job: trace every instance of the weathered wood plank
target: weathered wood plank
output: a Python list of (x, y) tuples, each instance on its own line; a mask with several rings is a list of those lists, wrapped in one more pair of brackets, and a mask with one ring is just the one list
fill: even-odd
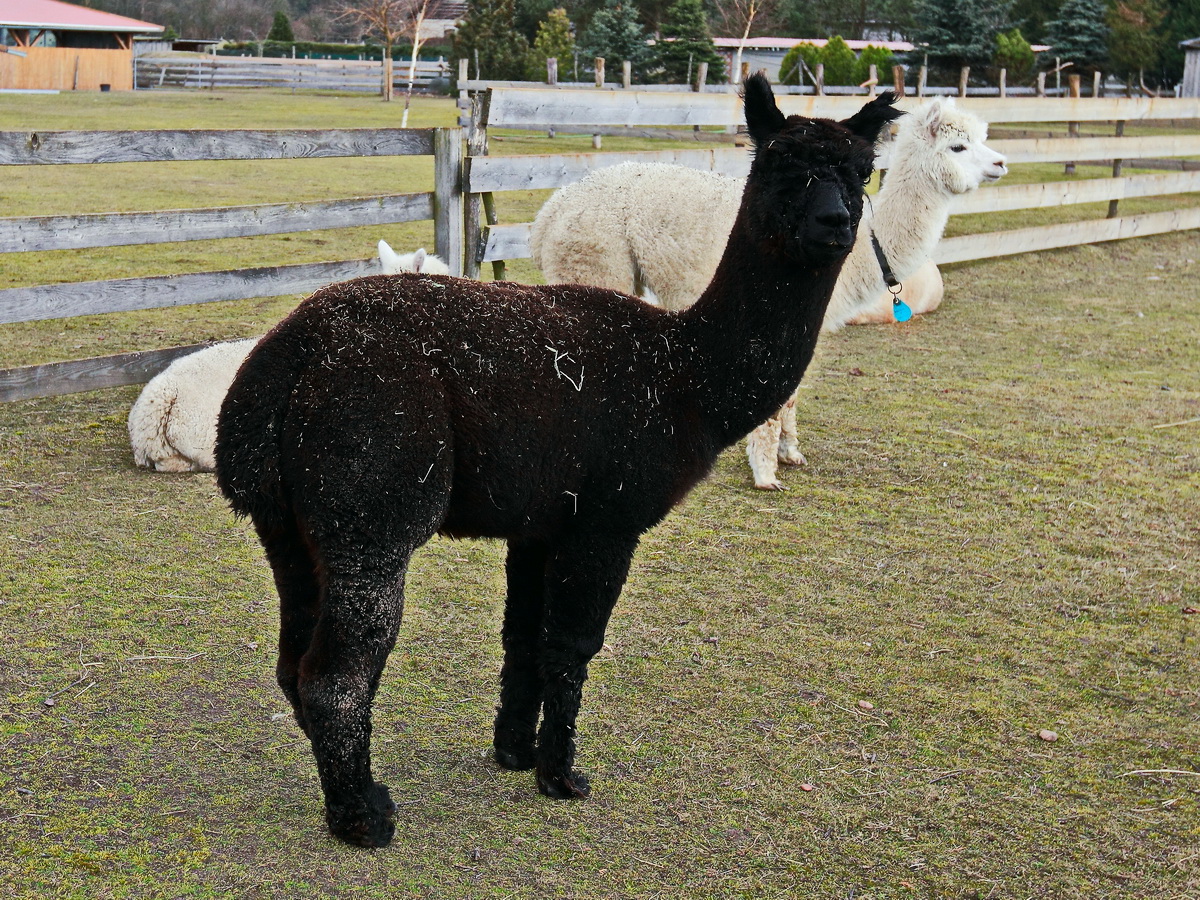
[(948, 238), (940, 242), (933, 255), (934, 261), (940, 264), (987, 258), (1178, 231), (1200, 228), (1200, 208), (1191, 208), (1110, 219), (1104, 219)]
[(502, 260), (530, 258), (529, 241), (531, 223), (509, 225), (492, 225), (484, 229), (484, 248), (480, 262), (484, 263)]
[(1200, 191), (1200, 171), (1154, 175), (1144, 175), (1059, 182), (988, 187), (957, 199), (951, 212), (956, 215), (995, 212), (1094, 202)]
[(0, 132), (0, 165), (59, 164), (171, 161), (277, 159), (427, 155), (433, 152), (433, 129), (362, 129), (292, 130), (211, 130)]
[(452, 275), (462, 276), (465, 252), (464, 239), (463, 137), (461, 130), (456, 128), (440, 128), (435, 130), (434, 146), (435, 162), (434, 220), (436, 252), (446, 261)]
[(203, 343), (188, 346), (113, 355), (108, 356), (0, 370), (0, 402), (5, 402), (60, 395), (147, 382), (176, 359), (205, 348), (212, 343)]
[[(606, 125), (633, 126), (730, 125), (742, 123), (740, 100), (735, 93), (704, 93), (603, 90), (565, 90), (560, 87), (518, 88), (493, 88), (490, 127), (553, 125)], [(1200, 118), (1200, 98), (1127, 98), (962, 98), (956, 102), (990, 122), (1099, 121)], [(868, 98), (861, 96), (786, 95), (777, 99), (783, 113), (843, 119), (857, 111)], [(911, 110), (923, 101), (910, 97), (899, 102), (902, 109)]]
[(0, 218), (0, 253), (38, 251), (149, 244), (286, 233), (425, 220), (433, 218), (433, 193), (417, 193), (316, 202), (303, 202), (267, 205), (60, 216)]
[(1200, 134), (1131, 137), (1019, 139), (990, 141), (989, 145), (1007, 157), (1009, 163), (1078, 161), (1120, 158), (1127, 160), (1142, 158), (1193, 156), (1200, 155)]
[(0, 324), (195, 304), (219, 301), (308, 293), (330, 283), (380, 272), (376, 259), (343, 261), (166, 276), (58, 284), (0, 290)]
[(473, 157), (467, 161), (467, 191), (480, 193), (557, 187), (577, 181), (592, 171), (627, 162), (654, 162), (676, 164), (741, 177), (748, 175), (751, 157), (745, 149), (713, 148), (631, 152), (501, 157), (497, 156)]

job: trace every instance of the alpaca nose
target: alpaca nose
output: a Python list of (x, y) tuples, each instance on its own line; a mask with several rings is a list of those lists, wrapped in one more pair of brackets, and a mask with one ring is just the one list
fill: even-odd
[(853, 242), (853, 233), (851, 229), (851, 218), (848, 211), (843, 207), (820, 212), (815, 217), (816, 224), (824, 231), (825, 243), (842, 247), (849, 247)]

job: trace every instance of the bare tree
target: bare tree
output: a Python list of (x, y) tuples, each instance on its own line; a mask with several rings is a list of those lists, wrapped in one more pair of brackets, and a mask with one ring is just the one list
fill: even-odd
[(382, 95), (384, 100), (392, 100), (392, 48), (398, 40), (410, 35), (413, 44), (412, 59), (402, 127), (405, 127), (415, 72), (415, 62), (421, 40), (420, 29), (426, 14), (428, 0), (359, 0), (359, 2), (346, 2), (340, 8), (336, 21), (349, 23), (359, 28), (366, 34), (375, 34), (382, 40), (384, 48), (384, 76)]
[(734, 35), (740, 35), (738, 47), (735, 56), (730, 79), (735, 85), (740, 82), (742, 57), (746, 42), (757, 21), (761, 27), (773, 13), (776, 5), (776, 0), (717, 0), (716, 7), (727, 31)]

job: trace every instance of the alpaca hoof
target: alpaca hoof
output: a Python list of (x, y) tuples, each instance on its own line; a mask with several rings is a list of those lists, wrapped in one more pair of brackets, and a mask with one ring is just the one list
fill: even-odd
[(768, 491), (778, 491), (782, 492), (788, 490), (784, 485), (777, 481), (768, 482), (760, 484), (756, 483), (755, 488), (759, 490)]
[(348, 805), (335, 805), (327, 804), (326, 817), (328, 825), (334, 836), (352, 845), (372, 848), (385, 847), (391, 840), (394, 833), (394, 819), (396, 808), (385, 785), (375, 783), (361, 801)]
[(521, 747), (503, 748), (497, 745), (495, 749), (495, 758), (498, 765), (505, 769), (515, 771), (526, 771), (534, 768), (536, 764), (536, 749), (531, 743), (528, 747)]
[(537, 778), (539, 792), (554, 799), (586, 799), (590, 794), (590, 782), (582, 773), (571, 771), (569, 773), (548, 778), (539, 772)]
[(537, 760), (535, 731), (531, 728), (525, 729), (502, 725), (497, 725), (493, 741), (496, 763), (504, 769), (522, 771), (533, 769)]
[(787, 450), (779, 452), (778, 459), (780, 463), (791, 466), (800, 466), (807, 465), (807, 461), (803, 454), (797, 450)]

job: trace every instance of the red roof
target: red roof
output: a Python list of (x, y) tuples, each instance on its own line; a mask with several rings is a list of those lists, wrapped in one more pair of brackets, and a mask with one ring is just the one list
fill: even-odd
[(162, 32), (163, 26), (55, 0), (0, 0), (0, 27), (131, 33)]

